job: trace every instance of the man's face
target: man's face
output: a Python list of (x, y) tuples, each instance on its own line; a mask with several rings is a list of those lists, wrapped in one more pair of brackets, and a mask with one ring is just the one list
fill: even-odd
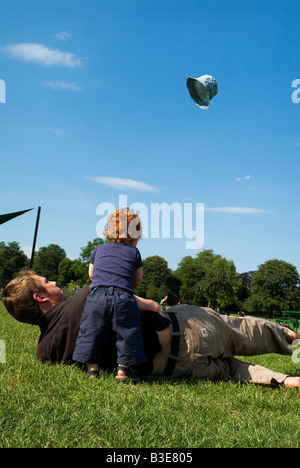
[(36, 275), (34, 275), (34, 278), (38, 281), (39, 281), (42, 286), (46, 291), (46, 296), (51, 304), (54, 305), (63, 301), (67, 299), (66, 298), (62, 290), (57, 286), (55, 281), (49, 281), (44, 277)]

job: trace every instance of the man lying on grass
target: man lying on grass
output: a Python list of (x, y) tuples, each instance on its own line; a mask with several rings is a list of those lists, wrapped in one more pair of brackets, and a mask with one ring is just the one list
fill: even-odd
[[(148, 362), (134, 369), (142, 375), (153, 374), (169, 375), (173, 377), (190, 377), (198, 379), (225, 380), (232, 380), (271, 385), (281, 385), (291, 388), (300, 388), (300, 378), (278, 373), (264, 367), (240, 361), (233, 356), (249, 356), (273, 353), (292, 355), (291, 343), (299, 337), (295, 331), (269, 321), (252, 317), (235, 317), (219, 315), (211, 309), (182, 304), (171, 308), (164, 314), (150, 311), (146, 308), (153, 304), (144, 299), (136, 297), (141, 313), (144, 344)], [(9, 313), (19, 321), (39, 326), (41, 333), (36, 352), (37, 358), (43, 362), (64, 363), (71, 363), (85, 301), (90, 291), (88, 285), (68, 300), (56, 283), (27, 270), (19, 273), (17, 277), (7, 285), (2, 294), (3, 302)], [(115, 338), (113, 332), (106, 343), (106, 354), (99, 366), (106, 369), (114, 369), (116, 365)]]

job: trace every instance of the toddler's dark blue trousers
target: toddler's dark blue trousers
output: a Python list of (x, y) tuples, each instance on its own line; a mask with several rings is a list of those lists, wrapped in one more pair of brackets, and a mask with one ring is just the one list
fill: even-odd
[(147, 360), (144, 349), (142, 336), (140, 312), (133, 294), (123, 289), (114, 287), (98, 287), (93, 289), (87, 298), (85, 306), (81, 320), (79, 333), (77, 339), (73, 356), (73, 360), (82, 363), (98, 363), (100, 366), (103, 359), (103, 350), (112, 330), (116, 335), (117, 360), (118, 364), (129, 365), (139, 364)]

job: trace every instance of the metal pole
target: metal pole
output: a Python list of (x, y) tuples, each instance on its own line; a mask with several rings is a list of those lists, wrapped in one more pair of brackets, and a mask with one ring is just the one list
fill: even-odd
[(39, 222), (41, 207), (38, 207), (38, 209), (36, 223), (34, 237), (32, 251), (30, 265), (30, 269), (32, 269), (33, 265), (34, 256), (35, 254), (35, 250), (37, 235)]

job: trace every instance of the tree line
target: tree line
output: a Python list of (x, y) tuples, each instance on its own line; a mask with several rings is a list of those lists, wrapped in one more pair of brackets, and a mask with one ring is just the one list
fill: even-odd
[[(137, 295), (160, 302), (163, 297), (168, 296), (168, 304), (173, 305), (179, 302), (209, 307), (215, 309), (219, 307), (226, 311), (234, 313), (241, 309), (250, 314), (262, 316), (269, 316), (280, 315), (282, 310), (300, 310), (300, 278), (296, 267), (284, 261), (275, 259), (269, 260), (259, 266), (255, 272), (238, 273), (233, 261), (226, 259), (210, 250), (203, 250), (194, 257), (187, 256), (182, 259), (176, 270), (172, 271), (165, 259), (156, 255), (143, 259), (144, 269), (143, 281), (135, 291)], [(68, 258), (64, 249), (55, 244), (40, 248), (35, 255), (33, 268), (36, 273), (58, 283), (61, 287), (65, 287), (69, 294), (90, 283), (88, 275), (88, 260), (96, 245), (106, 241), (96, 238), (80, 249), (79, 257), (74, 260)], [(30, 261), (17, 242), (0, 243), (0, 290), (22, 269), (28, 268)]]

